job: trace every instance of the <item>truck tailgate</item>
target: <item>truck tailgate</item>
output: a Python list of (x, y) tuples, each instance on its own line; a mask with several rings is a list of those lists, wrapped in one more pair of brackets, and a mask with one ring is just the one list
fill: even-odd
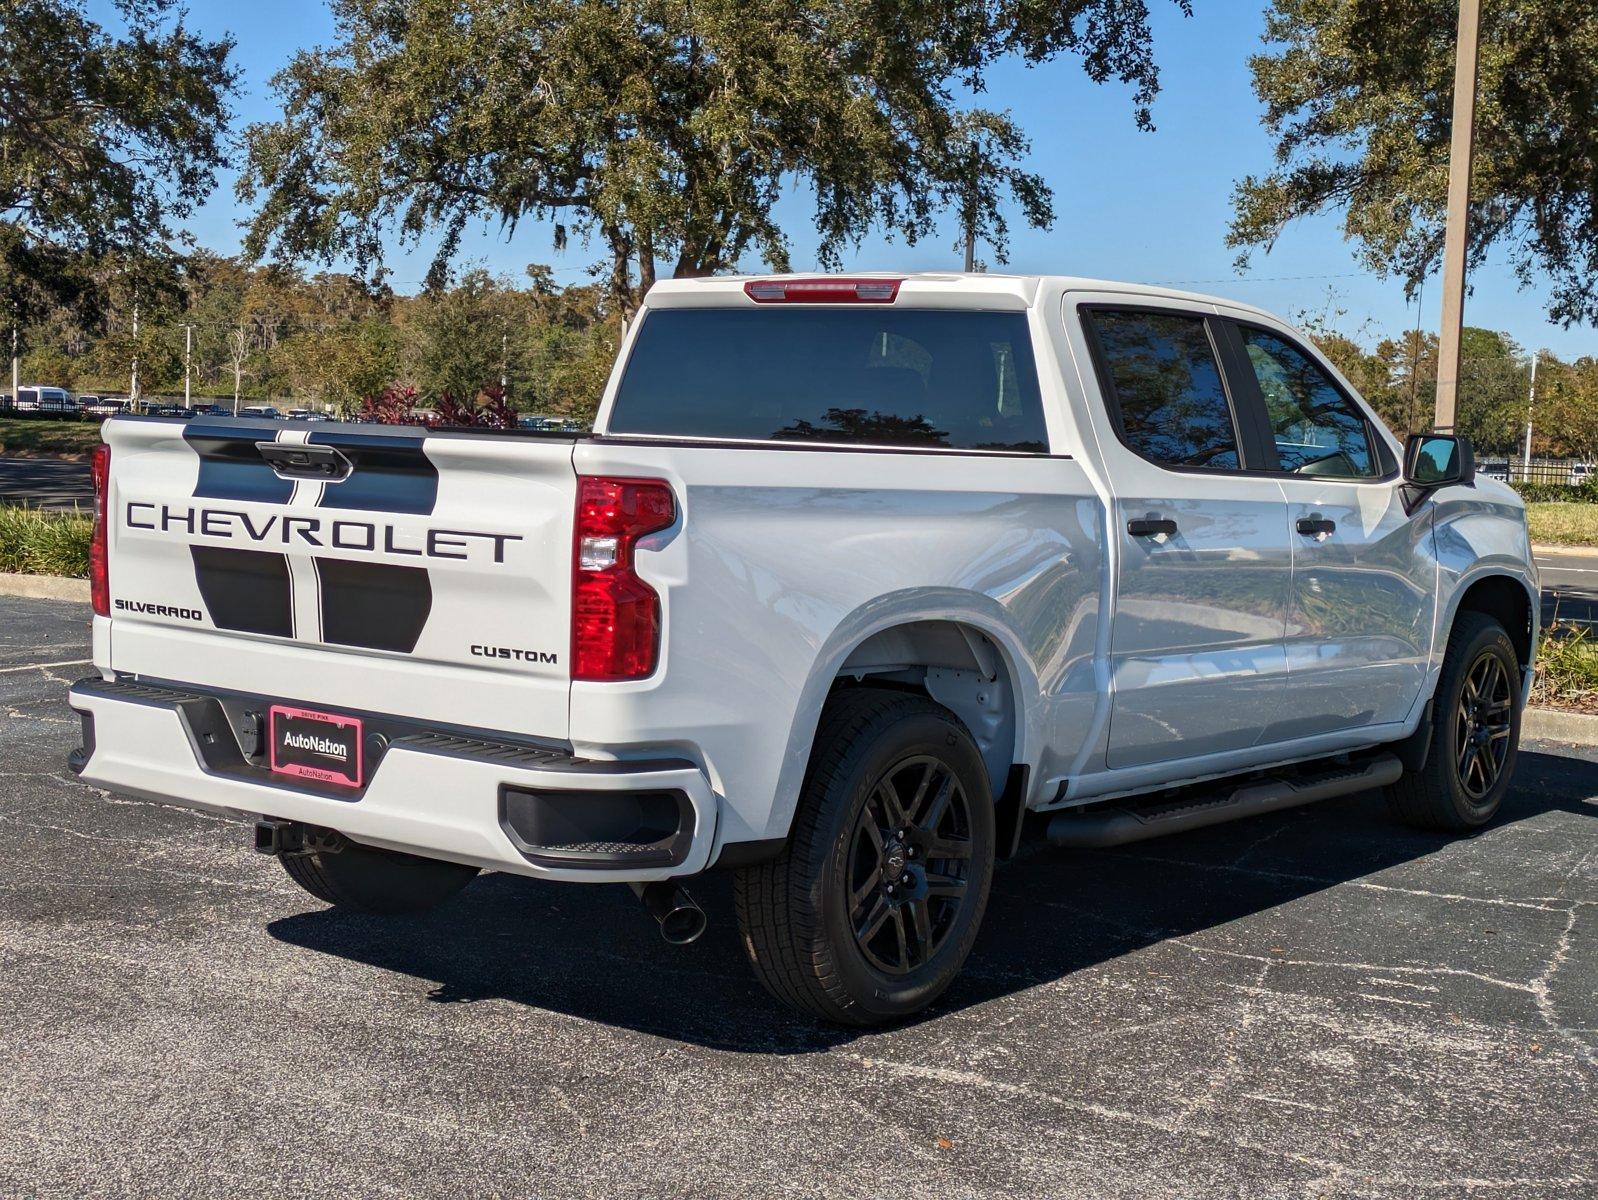
[(574, 479), (572, 441), (378, 426), (287, 426), (272, 421), (196, 420), (189, 423), (115, 418), (104, 425), (112, 452), (109, 492), (110, 661), (96, 665), (139, 676), (465, 726), (563, 739), (567, 736)]

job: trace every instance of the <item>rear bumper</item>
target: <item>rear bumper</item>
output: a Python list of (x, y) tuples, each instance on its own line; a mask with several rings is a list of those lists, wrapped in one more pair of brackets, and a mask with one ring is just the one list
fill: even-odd
[[(219, 697), (190, 690), (90, 678), (73, 685), (69, 701), (84, 721), (84, 746), (72, 755), (71, 769), (96, 786), (178, 806), (292, 821), (336, 830), (357, 842), (541, 878), (592, 882), (643, 881), (694, 874), (705, 867), (715, 835), (716, 800), (703, 770), (683, 759), (630, 762), (583, 761), (555, 750), (453, 735), (417, 734), (396, 737), (385, 745), (364, 789), (360, 793), (275, 776), (247, 754)], [(612, 835), (632, 806), (655, 820), (646, 843), (630, 844)], [(660, 827), (663, 812), (676, 828)], [(599, 826), (584, 825), (590, 812)]]

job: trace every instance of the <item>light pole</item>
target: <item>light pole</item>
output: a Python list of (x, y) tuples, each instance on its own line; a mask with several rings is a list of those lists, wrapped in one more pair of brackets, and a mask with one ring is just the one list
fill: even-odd
[(1452, 431), (1455, 424), (1468, 241), (1469, 197), (1474, 140), (1474, 122), (1479, 54), (1480, 0), (1460, 0), (1457, 38), (1443, 270), (1443, 289), (1434, 424), (1439, 431)]
[(190, 380), (191, 374), (192, 334), (194, 326), (190, 324), (185, 324), (185, 344), (184, 367), (185, 372), (184, 383), (184, 402), (185, 408), (190, 407), (191, 401)]
[(131, 366), (130, 389), (130, 406), (134, 411), (138, 410), (140, 397), (138, 345), (139, 329), (139, 306), (137, 298), (135, 298), (132, 311), (132, 318), (133, 354)]
[(1531, 363), (1527, 419), (1523, 455), (1523, 482), (1529, 482), (1533, 432), (1533, 416), (1536, 393), (1537, 366), (1542, 351), (1533, 351)]

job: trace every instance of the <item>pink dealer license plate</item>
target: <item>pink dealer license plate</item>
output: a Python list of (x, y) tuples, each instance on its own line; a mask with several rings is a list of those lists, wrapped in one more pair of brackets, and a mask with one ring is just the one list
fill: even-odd
[(349, 787), (360, 787), (363, 782), (362, 743), (362, 722), (357, 718), (274, 704), (269, 711), (270, 765), (273, 772)]

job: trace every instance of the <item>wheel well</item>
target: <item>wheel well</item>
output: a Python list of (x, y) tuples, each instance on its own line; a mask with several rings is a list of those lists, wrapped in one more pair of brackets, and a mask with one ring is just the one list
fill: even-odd
[(1020, 719), (1013, 680), (997, 645), (978, 628), (953, 621), (930, 620), (909, 623), (877, 632), (853, 649), (838, 671), (833, 687), (882, 686), (922, 692), (955, 713), (967, 727), (982, 754), (995, 798), (1005, 791), (1012, 766), (1018, 761), (1017, 740)]
[(1518, 662), (1523, 669), (1531, 661), (1531, 601), (1524, 586), (1509, 576), (1491, 576), (1474, 582), (1460, 599), (1456, 612), (1475, 611), (1491, 617), (1504, 627), (1515, 647)]

